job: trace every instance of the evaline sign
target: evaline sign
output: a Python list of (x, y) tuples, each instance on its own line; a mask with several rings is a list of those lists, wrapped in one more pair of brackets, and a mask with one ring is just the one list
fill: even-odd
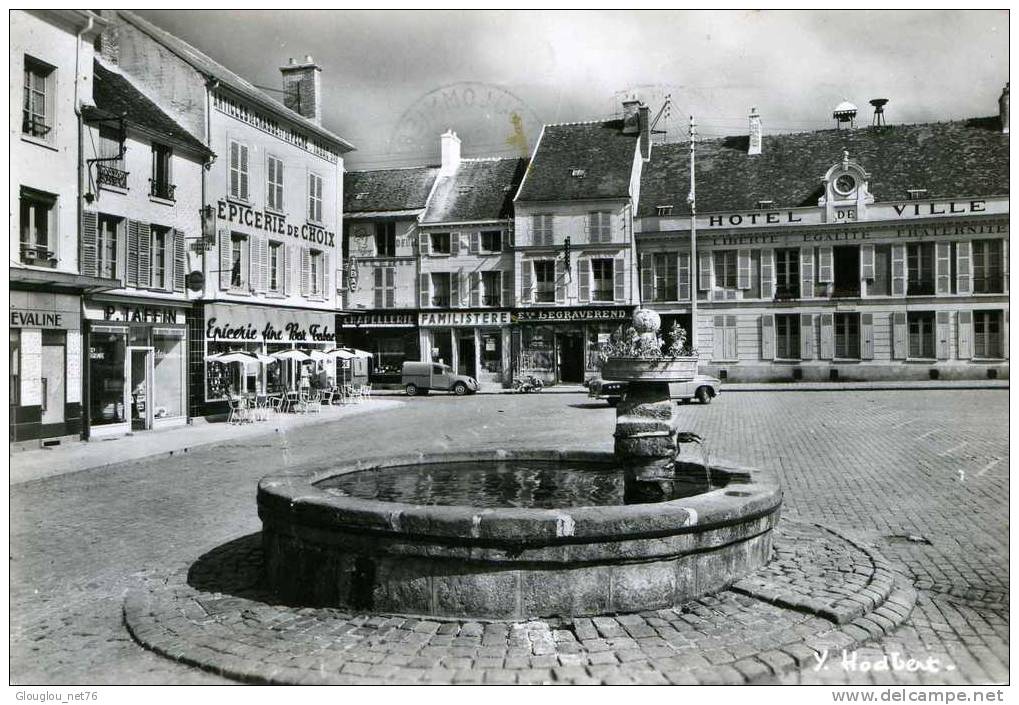
[(292, 237), (329, 247), (334, 246), (335, 234), (311, 223), (306, 223), (299, 225), (288, 223), (286, 215), (256, 210), (248, 206), (227, 201), (218, 200), (217, 219), (231, 223), (237, 223), (273, 234), (283, 235)]
[(205, 310), (205, 337), (207, 341), (309, 343), (326, 343), (335, 344), (334, 316), (329, 313), (221, 304), (209, 304)]

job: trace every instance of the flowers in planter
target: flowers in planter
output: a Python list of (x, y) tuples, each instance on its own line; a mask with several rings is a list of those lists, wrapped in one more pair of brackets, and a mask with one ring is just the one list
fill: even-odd
[[(618, 357), (644, 359), (648, 360), (695, 356), (687, 343), (687, 331), (678, 323), (673, 323), (668, 334), (670, 342), (667, 346), (657, 332), (660, 321), (657, 313), (642, 308), (634, 314), (634, 324), (645, 329), (642, 333), (633, 325), (621, 325), (611, 335), (609, 341), (600, 345), (598, 349), (598, 358), (600, 365), (610, 358)], [(638, 314), (653, 313), (653, 329), (647, 325), (652, 322), (649, 318)]]

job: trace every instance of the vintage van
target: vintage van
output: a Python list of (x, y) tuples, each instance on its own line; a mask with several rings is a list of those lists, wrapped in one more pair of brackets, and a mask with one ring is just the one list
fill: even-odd
[(426, 394), (432, 390), (452, 392), (459, 396), (476, 392), (479, 388), (478, 382), (472, 377), (456, 374), (447, 364), (413, 361), (403, 362), (402, 375), (402, 384), (408, 396), (414, 396), (420, 394)]

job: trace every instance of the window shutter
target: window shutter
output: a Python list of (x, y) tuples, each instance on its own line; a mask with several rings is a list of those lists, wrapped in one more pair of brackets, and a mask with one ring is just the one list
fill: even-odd
[(561, 259), (556, 259), (554, 268), (555, 276), (555, 303), (565, 303), (566, 297), (566, 287), (564, 267), (564, 263)]
[(737, 272), (737, 288), (743, 290), (750, 289), (750, 250), (740, 249), (737, 254), (738, 267)]
[(481, 303), (480, 283), (481, 276), (480, 272), (475, 271), (469, 273), (470, 285), (470, 307), (479, 307)]
[(1002, 352), (1003, 358), (1008, 359), (1009, 355), (1009, 310), (1004, 310), (1004, 321), (1001, 333), (1002, 337)]
[(585, 258), (578, 258), (577, 268), (578, 270), (578, 296), (580, 302), (589, 302), (590, 298), (590, 290), (591, 268), (590, 260)]
[(724, 359), (725, 317), (717, 315), (713, 317), (713, 336), (712, 359), (716, 361)]
[(458, 232), (451, 232), (450, 235), (450, 252), (451, 256), (458, 256), (460, 252), (461, 238), (461, 234)]
[(818, 277), (817, 278), (818, 283), (822, 283), (827, 284), (833, 281), (832, 271), (833, 267), (833, 251), (831, 246), (823, 246), (818, 249), (819, 257)]
[(860, 245), (860, 273), (861, 279), (872, 280), (875, 278), (875, 245)]
[(893, 297), (904, 297), (906, 293), (906, 249), (905, 245), (892, 245), (891, 250), (892, 272), (892, 285), (891, 292)]
[(248, 149), (247, 145), (240, 145), (240, 198), (247, 201), (249, 197)]
[(893, 358), (898, 359), (906, 359), (908, 356), (908, 340), (907, 317), (906, 312), (903, 311), (893, 312), (892, 318), (893, 324)]
[(386, 308), (391, 308), (395, 307), (395, 268), (391, 267), (385, 269), (385, 304)]
[(248, 274), (247, 281), (249, 291), (256, 292), (261, 290), (261, 273), (259, 264), (260, 256), (259, 237), (252, 235), (247, 238), (248, 250)]
[(503, 270), (500, 274), (502, 289), (502, 306), (506, 307), (510, 307), (514, 305), (514, 279), (513, 272)]
[(861, 316), (861, 347), (860, 358), (863, 360), (872, 360), (874, 356), (873, 323), (873, 314), (864, 312)]
[(765, 300), (770, 300), (774, 299), (774, 273), (775, 269), (774, 250), (770, 248), (766, 248), (761, 251), (761, 297)]
[(185, 288), (186, 269), (187, 265), (185, 250), (184, 235), (183, 231), (175, 229), (173, 231), (173, 289), (178, 292), (183, 292)]
[(420, 246), (420, 255), (424, 256), (428, 256), (430, 253), (430, 233), (426, 232), (421, 232), (419, 240)]
[(149, 224), (138, 222), (138, 284), (139, 288), (148, 288), (152, 286), (151, 239), (151, 228)]
[(763, 314), (761, 317), (761, 357), (765, 360), (773, 360), (775, 357), (775, 322), (773, 314)]
[(1007, 294), (1009, 291), (1009, 271), (1008, 248), (1008, 241), (1004, 239), (1001, 240), (1002, 248), (1002, 265), (1003, 279), (1003, 292)]
[(332, 252), (325, 250), (322, 255), (323, 261), (323, 266), (321, 272), (322, 279), (321, 294), (324, 300), (328, 300), (335, 292), (334, 279), (333, 257)]
[[(641, 302), (646, 303), (656, 300), (656, 294), (654, 290), (655, 274), (653, 267), (654, 255), (650, 253), (641, 253), (639, 260), (640, 264)], [(582, 301), (586, 300), (582, 293), (581, 298)]]
[(820, 316), (820, 350), (819, 359), (833, 359), (834, 355), (833, 322), (833, 314), (829, 313), (822, 313)]
[(936, 357), (942, 360), (950, 358), (950, 311), (936, 311)]
[(813, 247), (800, 247), (800, 256), (801, 298), (813, 298), (814, 294), (814, 266)]
[(814, 358), (813, 346), (814, 336), (813, 321), (813, 314), (801, 314), (800, 319), (800, 356), (802, 360), (809, 360)]
[(452, 308), (456, 308), (461, 306), (460, 277), (460, 272), (451, 272), (449, 276), (450, 306)]
[(712, 266), (712, 254), (709, 252), (701, 252), (698, 257), (698, 291), (709, 291), (711, 288)]
[(374, 280), (374, 308), (383, 308), (384, 300), (384, 277), (383, 268), (379, 267), (375, 267), (373, 270)]
[(307, 297), (310, 292), (310, 248), (302, 246), (300, 249), (300, 269), (301, 295)]
[(230, 158), (228, 173), (229, 171), (229, 192), (231, 196), (239, 197), (240, 191), (239, 175), (238, 173), (240, 160), (239, 153), (239, 144), (235, 142), (231, 141), (229, 146)]
[(419, 276), (419, 305), (422, 309), (428, 307), (430, 303), (430, 275), (427, 273), (421, 273)]
[(82, 214), (82, 259), (80, 269), (81, 273), (86, 276), (98, 276), (98, 262), (97, 241), (98, 217), (96, 212), (85, 210)]
[(972, 359), (972, 327), (973, 315), (972, 311), (958, 311), (957, 316), (957, 355), (959, 359)]
[(120, 280), (122, 286), (126, 280), (127, 238), (127, 228), (128, 224), (126, 220), (122, 219), (117, 223), (116, 234), (116, 278)]
[(286, 292), (288, 296), (293, 296), (298, 285), (300, 264), (299, 257), (299, 250), (296, 244), (285, 245), (284, 273)]
[(738, 360), (738, 329), (736, 316), (725, 316), (725, 345), (724, 354), (726, 359), (731, 360)]
[(939, 295), (951, 293), (951, 284), (950, 280), (951, 272), (951, 242), (936, 242), (936, 258), (935, 262), (936, 292)]
[[(225, 291), (230, 288), (231, 272), (231, 239), (229, 231), (221, 228), (218, 232), (219, 242), (219, 274), (220, 290)], [(133, 221), (129, 224), (129, 252), (128, 256), (130, 262), (131, 256), (131, 239), (130, 230), (134, 224)]]
[(469, 235), (469, 244), (470, 242), (469, 251), (470, 254), (478, 254), (480, 251), (480, 232), (470, 232)]
[(972, 294), (971, 247), (971, 241), (961, 241), (957, 243), (957, 255), (956, 268), (957, 274), (956, 289), (957, 293), (967, 295)]
[(533, 265), (531, 260), (522, 260), (521, 273), (521, 303), (529, 303), (533, 301), (533, 287), (532, 283), (533, 275)]
[(139, 239), (140, 237), (138, 221), (133, 220), (129, 220), (127, 227), (127, 243), (126, 282), (127, 286), (138, 286), (139, 276)]
[(625, 276), (626, 272), (625, 263), (625, 255), (620, 254), (615, 257), (613, 270), (614, 280), (614, 300), (618, 303), (626, 302), (626, 297)]
[(680, 253), (678, 256), (678, 292), (677, 301), (688, 301), (691, 297), (690, 262), (691, 258), (689, 253)]

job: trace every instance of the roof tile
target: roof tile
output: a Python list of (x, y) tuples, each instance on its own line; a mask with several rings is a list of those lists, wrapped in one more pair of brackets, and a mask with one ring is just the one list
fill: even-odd
[(512, 218), (512, 201), (524, 172), (527, 159), (509, 159), (466, 159), (461, 162), (456, 173), (439, 177), (422, 222), (435, 223), (464, 222)]

